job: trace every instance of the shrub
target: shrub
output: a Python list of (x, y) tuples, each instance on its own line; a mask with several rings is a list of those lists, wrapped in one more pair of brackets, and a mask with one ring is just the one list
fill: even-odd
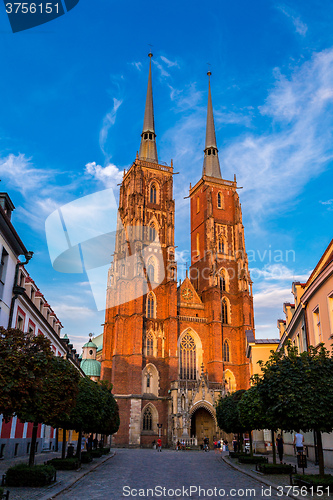
[(229, 457), (232, 458), (237, 458), (241, 456), (250, 456), (246, 453), (242, 452), (237, 452), (229, 451)]
[(32, 487), (49, 485), (55, 478), (56, 469), (51, 465), (38, 465), (30, 467), (26, 464), (20, 464), (15, 466), (8, 469), (6, 473), (6, 485), (11, 486), (28, 486)]
[(81, 452), (81, 463), (85, 463), (84, 464), (92, 462), (93, 458), (89, 452), (85, 451), (83, 452)]
[(110, 447), (105, 447), (101, 449), (101, 450), (103, 454), (108, 454), (110, 451)]
[(245, 464), (259, 464), (259, 463), (263, 464), (268, 462), (268, 458), (260, 456), (247, 456), (243, 455), (245, 456), (239, 456), (238, 459), (239, 462)]
[(94, 449), (93, 451), (92, 449), (90, 453), (93, 458), (98, 458), (102, 457), (103, 453), (104, 452), (100, 449)]
[(306, 474), (302, 475), (297, 474), (293, 476), (293, 479), (295, 483), (301, 485), (302, 481), (306, 483), (309, 483), (310, 485), (315, 487), (320, 486), (325, 487), (329, 486), (332, 487), (333, 485), (333, 476), (330, 474), (325, 474), (323, 477), (318, 475), (313, 474), (313, 475)]
[(258, 464), (258, 470), (263, 473), (266, 474), (289, 474), (294, 472), (295, 470), (294, 466), (289, 464), (271, 464), (265, 463), (267, 464)]
[(69, 458), (63, 459), (59, 458), (55, 458), (53, 459), (48, 461), (46, 465), (52, 465), (55, 469), (60, 470), (75, 470), (79, 468), (80, 464), (77, 458)]

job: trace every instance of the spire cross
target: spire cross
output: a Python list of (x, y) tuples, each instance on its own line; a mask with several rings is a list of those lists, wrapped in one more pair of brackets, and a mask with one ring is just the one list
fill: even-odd
[[(150, 58), (153, 57), (152, 51), (150, 48), (150, 51), (148, 55)], [(153, 47), (153, 45), (151, 44), (147, 44), (150, 46), (148, 47)]]

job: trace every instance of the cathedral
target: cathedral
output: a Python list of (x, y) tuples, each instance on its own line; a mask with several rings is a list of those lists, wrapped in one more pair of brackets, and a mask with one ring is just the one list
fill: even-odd
[(147, 94), (140, 148), (133, 163), (124, 174), (120, 189), (118, 223), (113, 259), (108, 272), (107, 299), (101, 365), (101, 378), (113, 384), (113, 391), (119, 406), (121, 422), (119, 430), (113, 437), (114, 446), (148, 447), (161, 436), (163, 446), (174, 446), (179, 439), (193, 446), (202, 445), (204, 437), (213, 438), (222, 436), (216, 421), (215, 406), (220, 397), (231, 391), (249, 388), (249, 364), (246, 354), (246, 331), (254, 329), (252, 286), (245, 247), (244, 230), (236, 180), (226, 180), (222, 178), (216, 139), (209, 74), (206, 138), (201, 178), (189, 188), (191, 263), (185, 279), (177, 284), (177, 263), (175, 259), (175, 203), (173, 197), (173, 164), (169, 166), (158, 160), (153, 104), (151, 58), (150, 54)]

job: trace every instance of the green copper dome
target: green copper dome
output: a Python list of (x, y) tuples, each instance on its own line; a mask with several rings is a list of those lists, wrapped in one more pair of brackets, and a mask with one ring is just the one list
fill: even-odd
[(101, 369), (101, 364), (99, 361), (91, 359), (83, 359), (81, 362), (80, 366), (85, 375), (91, 377), (100, 377)]
[(93, 342), (90, 340), (85, 344), (84, 344), (83, 348), (86, 347), (92, 347), (97, 349), (97, 345)]

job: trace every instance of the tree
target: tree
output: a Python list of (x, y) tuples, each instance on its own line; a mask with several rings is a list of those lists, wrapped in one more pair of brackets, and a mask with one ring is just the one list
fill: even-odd
[(79, 390), (75, 405), (69, 417), (68, 428), (74, 428), (79, 434), (77, 449), (77, 455), (80, 460), (81, 454), (81, 444), (82, 432), (107, 434), (108, 435), (117, 431), (119, 427), (119, 415), (118, 406), (111, 392), (112, 385), (110, 387), (104, 382), (93, 382), (90, 378), (86, 377), (80, 380), (79, 385)]
[(46, 337), (23, 332), (17, 329), (8, 329), (0, 328), (0, 411), (3, 415), (4, 419), (8, 420), (24, 406), (28, 406), (33, 404), (36, 387), (47, 373), (47, 366), (49, 361), (53, 356), (50, 346), (50, 342)]
[(257, 429), (271, 429), (273, 457), (273, 463), (276, 464), (276, 454), (274, 434), (275, 427), (269, 412), (269, 408), (265, 408), (259, 392), (258, 387), (254, 385), (244, 393), (238, 405), (239, 417), (241, 422), (249, 433), (250, 437), (250, 442), (251, 454), (252, 452), (252, 438), (251, 431)]
[(17, 414), (21, 420), (34, 423), (30, 450), (29, 465), (33, 465), (35, 456), (35, 447), (37, 436), (38, 424), (43, 423), (56, 426), (59, 419), (69, 415), (74, 405), (78, 390), (78, 386), (80, 375), (77, 369), (68, 361), (60, 357), (51, 356), (46, 365), (47, 369), (45, 376), (36, 382), (33, 396), (29, 404), (23, 404)]
[(220, 399), (217, 405), (216, 410), (216, 414), (217, 420), (219, 427), (227, 433), (237, 433), (242, 435), (245, 429), (239, 418), (238, 405), (240, 400), (245, 390), (239, 390)]
[(296, 429), (307, 431), (312, 429), (316, 432), (318, 449), (319, 467), (320, 476), (324, 474), (324, 461), (321, 436), (321, 432), (331, 432), (333, 428), (333, 355), (327, 351), (322, 344), (315, 348), (310, 346), (309, 350), (298, 355), (296, 348), (289, 343), (285, 352), (274, 352), (266, 364), (261, 364), (263, 375), (261, 379), (257, 379), (258, 390), (264, 405), (269, 411), (270, 417), (276, 428), (280, 428), (286, 431), (292, 431)]
[(0, 397), (0, 411), (7, 421), (15, 414), (22, 420), (34, 423), (30, 450), (29, 465), (33, 465), (34, 461), (38, 424), (40, 423), (53, 424), (59, 415), (69, 411), (74, 403), (76, 394), (79, 375), (78, 371), (67, 361), (54, 355), (50, 347), (52, 343), (44, 336), (31, 333), (25, 333), (18, 329), (6, 329), (0, 328), (0, 384), (1, 388)]

